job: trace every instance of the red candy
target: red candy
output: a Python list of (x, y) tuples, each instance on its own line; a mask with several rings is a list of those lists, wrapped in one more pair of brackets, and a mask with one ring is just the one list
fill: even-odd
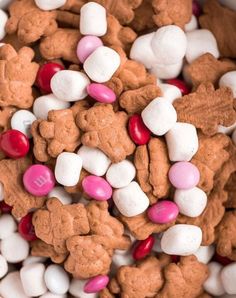
[(56, 63), (50, 62), (43, 64), (39, 69), (38, 73), (37, 74), (36, 83), (40, 89), (46, 93), (52, 93), (50, 84), (51, 80), (55, 73), (58, 73), (56, 72), (66, 69), (61, 65)]
[(129, 118), (129, 124), (128, 126), (129, 134), (134, 143), (135, 143), (138, 145), (142, 145), (147, 144), (150, 139), (151, 133), (147, 127), (145, 125), (140, 115), (136, 114)]
[(154, 245), (155, 239), (151, 234), (147, 239), (140, 241), (138, 241), (138, 242), (134, 249), (133, 253), (133, 257), (135, 260), (139, 260), (142, 259), (148, 255), (151, 251)]
[(182, 95), (186, 95), (189, 94), (190, 91), (188, 87), (185, 82), (179, 79), (170, 79), (165, 81), (167, 82), (165, 83), (172, 85), (173, 85), (180, 89), (180, 90), (182, 94)]
[(36, 238), (34, 227), (32, 223), (32, 219), (33, 213), (30, 213), (28, 214), (22, 218), (21, 219), (18, 225), (18, 230), (21, 235), (25, 240), (29, 241), (33, 241), (37, 239), (37, 236)]
[(12, 206), (9, 206), (9, 205), (4, 202), (6, 201), (1, 201), (0, 204), (0, 209), (2, 213), (11, 213), (12, 209)]
[(5, 154), (7, 156), (15, 159), (23, 157), (28, 153), (30, 147), (28, 138), (21, 132), (17, 130), (8, 130), (0, 135), (0, 148)]
[(213, 261), (215, 261), (219, 263), (224, 266), (225, 266), (233, 262), (233, 261), (226, 257), (220, 255), (216, 253), (215, 254), (213, 257)]
[(180, 260), (180, 256), (176, 255), (171, 255), (171, 261), (174, 263), (178, 263)]
[(192, 4), (192, 11), (195, 16), (198, 17), (200, 16), (202, 12), (200, 4), (196, 1), (194, 0)]

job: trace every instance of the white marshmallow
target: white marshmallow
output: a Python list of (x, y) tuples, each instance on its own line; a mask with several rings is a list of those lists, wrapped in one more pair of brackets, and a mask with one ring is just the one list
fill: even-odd
[(32, 264), (39, 263), (43, 263), (48, 259), (44, 257), (32, 256), (30, 256), (26, 258), (23, 262), (23, 266), (26, 266)]
[(206, 264), (210, 263), (209, 262), (212, 258), (214, 254), (215, 250), (214, 246), (212, 245), (208, 246), (200, 246), (200, 247), (194, 254), (197, 258), (199, 262)]
[(124, 254), (124, 253), (122, 254), (116, 252), (116, 250), (112, 258), (112, 263), (113, 269), (114, 269), (118, 270), (117, 269), (122, 266), (128, 266), (134, 263), (134, 259), (133, 259), (131, 254), (129, 252)]
[(236, 11), (236, 1), (234, 0), (219, 0), (220, 3), (225, 6), (231, 9)]
[(60, 295), (54, 294), (50, 292), (48, 292), (39, 297), (42, 298), (67, 298), (67, 296), (65, 295)]
[(34, 297), (41, 295), (45, 293), (46, 293), (47, 289), (44, 279), (45, 266), (43, 264), (37, 263), (33, 263), (35, 264), (30, 264), (21, 268), (20, 272), (20, 276), (24, 291), (25, 291), (26, 295)]
[(149, 200), (145, 193), (142, 190), (138, 183), (133, 181), (128, 186), (118, 189), (114, 190), (113, 195), (113, 199), (116, 206), (122, 215), (129, 217), (135, 216), (142, 213), (143, 212), (148, 208), (149, 204)]
[(161, 27), (157, 30), (151, 42), (151, 46), (154, 53), (156, 57), (157, 64), (176, 64), (184, 58), (186, 51), (187, 45), (187, 41), (186, 36), (183, 30), (179, 27), (175, 25), (169, 25)]
[(207, 204), (207, 196), (205, 192), (199, 188), (198, 187), (194, 187), (194, 188), (183, 190), (185, 189), (177, 189), (175, 190), (174, 199), (175, 203), (178, 205), (180, 213), (189, 217), (196, 217), (202, 214)]
[(203, 286), (206, 291), (210, 294), (215, 296), (219, 296), (224, 294), (225, 292), (220, 276), (220, 273), (223, 267), (223, 266), (216, 262), (212, 262), (208, 264), (209, 274), (209, 276), (205, 282)]
[(45, 11), (49, 10), (53, 10), (57, 9), (66, 4), (67, 0), (52, 0), (54, 1), (50, 0), (35, 0), (36, 5), (42, 10), (46, 10)]
[(0, 239), (4, 239), (9, 237), (10, 236), (17, 230), (17, 226), (15, 221), (13, 217), (9, 214), (2, 214), (0, 218)]
[(236, 129), (235, 129), (232, 135), (232, 140), (235, 145), (236, 145)]
[(0, 181), (0, 201), (3, 201), (4, 199), (4, 187), (2, 183)]
[(98, 176), (102, 176), (106, 173), (109, 166), (111, 164), (111, 160), (100, 150), (96, 148), (93, 148), (85, 146), (81, 146), (77, 153), (81, 158), (82, 160), (82, 165), (85, 170), (94, 175)]
[(159, 86), (162, 92), (162, 97), (163, 97), (167, 100), (172, 104), (173, 103), (175, 99), (179, 98), (183, 95), (182, 94), (179, 88), (173, 85), (164, 83), (160, 83)]
[(165, 98), (159, 97), (158, 97), (148, 104), (144, 110), (143, 110), (141, 115), (143, 120), (145, 124), (153, 134), (160, 136), (164, 135), (165, 134), (173, 127), (177, 120), (177, 114), (174, 108), (171, 103), (168, 102)]
[(231, 135), (234, 130), (235, 128), (236, 130), (236, 121), (234, 124), (228, 127), (227, 127), (220, 125), (218, 127), (217, 132), (229, 135)]
[(185, 28), (185, 32), (193, 31), (194, 30), (198, 29), (198, 23), (197, 19), (195, 15), (192, 15), (190, 21), (186, 24), (185, 25), (184, 30)]
[(151, 46), (151, 42), (155, 34), (153, 31), (152, 33), (146, 34), (138, 37), (134, 42), (131, 48), (130, 53), (130, 58), (144, 64), (145, 67), (149, 69), (150, 68), (156, 63), (156, 58), (152, 50)]
[(111, 164), (106, 174), (106, 179), (110, 184), (112, 187), (117, 188), (121, 188), (127, 186), (134, 178), (136, 174), (136, 170), (132, 162), (128, 160), (126, 160), (120, 161), (122, 162)]
[(17, 271), (16, 271), (8, 274), (5, 278), (1, 280), (0, 287), (0, 293), (3, 298), (30, 298), (30, 297), (26, 295), (23, 289), (20, 278), (20, 273)]
[(196, 226), (192, 225), (182, 224), (176, 224), (164, 232), (161, 241), (161, 247), (162, 249), (166, 254), (175, 255), (185, 256), (193, 254), (195, 252), (199, 249), (202, 239), (202, 232), (200, 228)]
[(47, 288), (53, 293), (61, 295), (66, 293), (69, 289), (69, 284), (70, 284), (68, 275), (62, 267), (58, 265), (51, 265), (47, 267), (44, 277)]
[(70, 107), (70, 103), (58, 99), (55, 95), (51, 94), (50, 94), (43, 96), (39, 97), (34, 101), (33, 108), (33, 112), (35, 116), (39, 119), (47, 120), (48, 112), (51, 110), (57, 110), (66, 109)]
[(234, 262), (224, 267), (221, 272), (221, 280), (224, 288), (227, 294), (236, 294), (236, 262)]
[(88, 280), (86, 280), (74, 279), (76, 278), (72, 279), (69, 290), (69, 293), (77, 298), (96, 298), (99, 296), (95, 293), (93, 293), (89, 294), (84, 292), (83, 289), (85, 285)]
[(8, 17), (6, 13), (6, 12), (1, 9), (0, 10), (0, 40), (1, 40), (5, 37), (6, 33), (5, 28), (8, 18)]
[(160, 79), (171, 79), (177, 77), (181, 72), (183, 64), (183, 60), (180, 60), (180, 61), (174, 64), (153, 64), (153, 65), (150, 70), (150, 72)]
[(187, 39), (187, 45), (186, 58), (189, 64), (190, 63), (191, 63), (196, 59), (202, 55), (206, 53), (211, 53), (214, 57), (218, 59), (220, 55), (215, 37), (214, 36), (209, 30), (205, 29), (201, 29), (197, 30), (194, 30), (186, 33)]
[(7, 9), (8, 5), (13, 1), (11, 0), (0, 0), (0, 9), (5, 9), (3, 10)]
[(52, 83), (50, 83), (53, 94), (59, 99), (65, 101), (71, 102), (80, 100), (86, 97), (87, 96), (87, 92), (86, 87), (89, 85), (90, 81), (88, 77), (83, 73), (78, 71), (68, 70), (63, 70), (58, 72), (52, 77), (51, 82)]
[(0, 279), (7, 274), (8, 270), (8, 264), (5, 258), (1, 255), (0, 256)]
[(32, 123), (37, 119), (35, 115), (31, 112), (27, 110), (20, 110), (16, 112), (15, 112), (11, 119), (11, 128), (20, 131), (28, 137), (31, 138), (32, 136), (30, 130)]
[(106, 11), (104, 7), (94, 2), (89, 2), (87, 3), (81, 7), (80, 14), (80, 30), (81, 34), (86, 35), (102, 36), (106, 34), (107, 30), (107, 26)]
[(55, 186), (49, 194), (48, 193), (48, 198), (50, 198), (55, 197), (59, 199), (63, 205), (68, 205), (72, 203), (72, 197), (66, 192), (64, 188), (60, 186), (56, 186), (56, 188)]
[(225, 86), (231, 88), (231, 89), (233, 93), (234, 98), (236, 98), (236, 71), (231, 71), (226, 73), (220, 78), (219, 83), (219, 85), (220, 87)]
[(55, 172), (55, 177), (58, 183), (62, 184), (64, 186), (73, 186), (77, 184), (79, 180), (82, 167), (82, 161), (81, 157), (74, 153), (64, 152), (60, 154), (59, 154), (56, 161)]

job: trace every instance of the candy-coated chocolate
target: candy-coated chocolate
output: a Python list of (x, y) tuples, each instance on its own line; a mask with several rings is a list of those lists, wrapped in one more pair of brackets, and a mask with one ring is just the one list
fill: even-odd
[(180, 90), (182, 94), (182, 95), (186, 95), (190, 93), (190, 91), (188, 87), (185, 82), (179, 79), (170, 79), (166, 80), (167, 85), (168, 84), (173, 85), (180, 89)]
[(142, 145), (147, 144), (150, 139), (151, 134), (150, 130), (146, 127), (143, 121), (141, 116), (137, 114), (135, 114), (129, 118), (129, 124), (128, 126), (129, 134), (134, 143), (135, 143), (138, 145)]
[(113, 103), (116, 99), (116, 95), (113, 90), (109, 88), (103, 84), (96, 83), (92, 83), (87, 86), (87, 91), (89, 96), (90, 96), (97, 101), (103, 103)]
[(158, 202), (153, 205), (148, 209), (147, 213), (150, 220), (155, 223), (164, 224), (174, 221), (177, 218), (179, 211), (178, 207), (174, 202), (170, 201), (165, 200)]
[(138, 242), (134, 249), (133, 254), (132, 254), (134, 259), (137, 260), (143, 259), (145, 257), (150, 253), (153, 247), (155, 242), (155, 238), (151, 235), (149, 237), (144, 240), (138, 241)]
[(91, 54), (99, 47), (103, 45), (103, 43), (101, 39), (99, 37), (95, 36), (87, 35), (89, 36), (83, 36), (85, 37), (81, 38), (77, 46), (77, 51), (76, 51), (78, 59), (80, 60), (80, 62), (84, 63), (84, 62), (88, 57)]
[(36, 238), (34, 227), (32, 223), (32, 219), (33, 213), (28, 213), (27, 215), (22, 218), (21, 219), (18, 225), (18, 230), (21, 235), (25, 240), (29, 241), (33, 241), (37, 239), (37, 236)]
[(92, 175), (85, 177), (82, 182), (83, 189), (85, 192), (87, 194), (92, 198), (99, 201), (104, 201), (110, 199), (112, 195), (112, 189), (108, 182), (107, 182), (104, 178)]
[(193, 0), (192, 7), (192, 11), (193, 15), (196, 15), (194, 16), (199, 17), (201, 15), (202, 11), (201, 7), (198, 1), (194, 0)]
[(0, 209), (2, 213), (11, 213), (13, 207), (8, 205), (8, 204), (5, 203), (5, 201), (0, 201)]
[(84, 286), (84, 292), (87, 293), (96, 293), (100, 291), (106, 287), (109, 282), (109, 277), (106, 275), (99, 275), (97, 276), (92, 278), (88, 280)]
[(228, 266), (227, 265), (232, 263), (233, 261), (226, 257), (222, 256), (217, 253), (215, 253), (212, 260), (217, 262), (224, 266)]

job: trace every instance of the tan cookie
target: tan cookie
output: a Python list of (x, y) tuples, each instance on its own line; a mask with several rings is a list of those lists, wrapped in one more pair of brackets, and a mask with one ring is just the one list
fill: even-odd
[(232, 173), (234, 174), (231, 174), (230, 178), (227, 183), (225, 187), (225, 189), (228, 193), (228, 199), (226, 203), (226, 208), (236, 208), (236, 172)]
[(115, 296), (110, 292), (108, 288), (106, 288), (102, 289), (99, 293), (99, 298), (115, 298)]
[(117, 97), (119, 97), (123, 91), (124, 88), (123, 85), (122, 81), (117, 77), (112, 77), (109, 81), (105, 83), (105, 85), (113, 90)]
[(82, 6), (86, 3), (86, 0), (67, 0), (65, 5), (61, 7), (60, 6), (60, 10), (66, 10), (71, 11), (75, 13), (80, 13), (80, 10)]
[(0, 132), (1, 132), (5, 131), (11, 127), (10, 124), (10, 120), (13, 114), (16, 112), (16, 108), (10, 106), (8, 107), (0, 107)]
[(83, 189), (82, 184), (83, 179), (87, 176), (90, 175), (88, 172), (83, 169), (82, 168), (80, 175), (79, 182), (74, 186), (69, 187), (65, 187), (65, 189), (68, 193), (75, 194), (83, 194), (83, 197), (87, 198), (84, 193)]
[(24, 45), (25, 47), (25, 43), (20, 42), (18, 38), (17, 34), (6, 34), (6, 35), (2, 40), (1, 42), (4, 43), (12, 45), (16, 51), (19, 51)]
[(196, 92), (191, 93), (180, 98), (174, 101), (174, 106), (177, 112), (179, 122), (185, 122), (193, 124), (197, 128), (201, 129), (203, 133), (209, 136), (214, 135), (217, 131), (218, 125), (229, 126), (236, 122), (236, 113), (233, 106), (233, 95), (231, 89), (226, 87), (222, 87), (216, 90), (215, 90), (213, 85), (210, 83), (203, 83), (197, 88)]
[(146, 1), (142, 1), (142, 3), (139, 7), (135, 9), (134, 14), (135, 12), (135, 16), (133, 20), (130, 24), (130, 25), (134, 30), (138, 32), (141, 31), (154, 28), (155, 26), (153, 19), (154, 11), (152, 5), (152, 0), (144, 0)]

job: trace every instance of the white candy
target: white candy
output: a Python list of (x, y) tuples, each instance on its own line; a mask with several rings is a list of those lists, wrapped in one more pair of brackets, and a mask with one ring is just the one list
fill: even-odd
[(183, 60), (180, 60), (180, 61), (174, 64), (153, 64), (153, 65), (150, 70), (150, 72), (160, 79), (170, 79), (178, 76), (181, 72), (183, 64)]
[(192, 225), (182, 224), (176, 224), (164, 232), (161, 241), (161, 247), (162, 249), (166, 254), (175, 255), (185, 256), (193, 254), (195, 252), (199, 249), (202, 239), (202, 232), (200, 228), (196, 226)]
[(16, 112), (15, 112), (11, 119), (11, 128), (20, 131), (24, 134), (30, 138), (32, 136), (30, 131), (31, 125), (37, 118), (36, 117), (33, 113), (27, 110), (20, 110)]
[(41, 263), (43, 263), (48, 259), (44, 257), (32, 256), (30, 256), (26, 258), (23, 262), (23, 266), (26, 266), (30, 264)]
[(80, 14), (80, 30), (81, 34), (86, 35), (102, 36), (106, 34), (107, 30), (107, 26), (106, 11), (104, 7), (94, 2), (89, 2), (81, 7)]
[(202, 55), (206, 53), (211, 53), (214, 57), (218, 59), (220, 55), (215, 37), (214, 36), (209, 30), (205, 29), (201, 29), (197, 30), (194, 30), (186, 33), (187, 39), (187, 45), (186, 58), (189, 64), (190, 63), (191, 63), (196, 59)]
[(65, 295), (60, 295), (54, 294), (50, 292), (48, 292), (39, 297), (42, 298), (67, 298), (67, 296)]
[(2, 183), (0, 181), (0, 201), (3, 201), (4, 199), (4, 187)]
[(11, 0), (0, 0), (0, 9), (5, 9), (3, 10), (7, 9), (8, 5), (13, 1)]
[(0, 250), (4, 258), (10, 263), (18, 263), (26, 259), (29, 253), (29, 243), (21, 237), (19, 233), (14, 233), (9, 236), (10, 237), (5, 238), (1, 241), (0, 248)]
[(82, 167), (82, 161), (81, 157), (74, 153), (64, 152), (57, 157), (55, 169), (55, 177), (58, 183), (62, 184), (64, 186), (73, 186), (77, 184), (79, 180)]
[(224, 267), (221, 272), (221, 280), (224, 288), (227, 294), (236, 294), (236, 262), (234, 262)]
[(122, 162), (112, 164), (109, 168), (106, 174), (106, 179), (110, 184), (112, 187), (117, 188), (121, 188), (127, 186), (134, 178), (136, 174), (136, 170), (133, 164), (133, 163), (128, 160), (127, 160), (120, 161)]
[(128, 186), (118, 189), (116, 189), (113, 193), (113, 199), (116, 206), (122, 215), (129, 217), (135, 216), (142, 213), (143, 212), (148, 208), (149, 204), (149, 200), (145, 193), (142, 190), (138, 183), (133, 181)]
[(68, 70), (63, 70), (58, 72), (52, 77), (51, 82), (52, 83), (50, 83), (53, 94), (59, 99), (65, 101), (71, 102), (80, 100), (86, 97), (87, 96), (87, 92), (86, 87), (89, 85), (90, 81), (88, 77), (83, 73), (78, 71)]
[(63, 205), (68, 205), (72, 203), (72, 197), (66, 192), (64, 188), (60, 186), (56, 186), (56, 188), (55, 186), (49, 194), (48, 193), (48, 198), (50, 198), (55, 197), (59, 199)]
[(3, 298), (30, 298), (30, 297), (26, 295), (23, 289), (20, 278), (20, 273), (17, 271), (16, 271), (8, 274), (5, 278), (1, 280), (0, 287), (0, 293)]
[(182, 29), (175, 25), (167, 25), (169, 26), (164, 26), (158, 29), (155, 34), (153, 38), (151, 43), (152, 49), (156, 57), (157, 64), (175, 64), (180, 62), (184, 58), (186, 51), (187, 45), (187, 41), (185, 33)]
[(217, 132), (229, 135), (233, 133), (231, 132), (235, 131), (233, 130), (236, 129), (236, 121), (234, 124), (228, 127), (227, 127), (220, 125), (218, 127)]
[(180, 213), (187, 216), (192, 217), (196, 217), (200, 215), (204, 210), (206, 206), (207, 202), (207, 196), (205, 192), (199, 188), (198, 187), (194, 187), (194, 188), (183, 190), (185, 189), (177, 189), (175, 190), (174, 199), (175, 203), (178, 205)]
[(0, 40), (1, 40), (5, 37), (6, 33), (5, 28), (8, 18), (7, 14), (1, 9), (0, 10)]
[(36, 5), (42, 10), (46, 10), (45, 11), (49, 10), (53, 10), (57, 9), (66, 4), (67, 0), (52, 0), (54, 1), (50, 0), (35, 0)]
[(84, 285), (86, 284), (87, 280), (83, 280), (75, 279), (76, 278), (72, 279), (70, 286), (69, 291), (70, 294), (77, 298), (96, 298), (99, 296), (96, 293), (88, 294), (83, 291)]
[(231, 71), (226, 73), (220, 78), (219, 83), (219, 85), (220, 87), (225, 86), (231, 88), (231, 89), (233, 93), (234, 98), (236, 98), (236, 71)]
[(30, 264), (21, 268), (20, 273), (21, 281), (23, 286), (24, 292), (25, 290), (26, 295), (34, 297), (44, 294), (47, 290), (47, 288), (44, 279), (45, 266), (43, 264), (37, 263), (33, 263), (35, 264)]
[(97, 176), (103, 176), (106, 172), (108, 168), (111, 163), (111, 160), (100, 150), (96, 148), (93, 148), (85, 146), (81, 146), (77, 153), (81, 158), (82, 160), (83, 168), (90, 173)]
[(10, 236), (17, 230), (17, 226), (15, 221), (13, 217), (11, 215), (7, 214), (2, 214), (0, 218), (0, 239), (4, 239), (9, 237)]
[(143, 120), (145, 124), (153, 134), (160, 136), (164, 135), (165, 134), (173, 127), (177, 120), (177, 114), (174, 108), (170, 102), (169, 102), (164, 98), (158, 97), (148, 104), (144, 110), (143, 110), (141, 115)]
[(160, 83), (159, 86), (162, 92), (162, 97), (163, 97), (171, 103), (173, 103), (175, 99), (179, 98), (183, 95), (182, 94), (179, 88), (173, 85), (164, 83)]
[(120, 65), (121, 60), (119, 54), (115, 51), (109, 47), (101, 46), (96, 49), (85, 61), (83, 66), (86, 73), (90, 78), (92, 80), (99, 83), (102, 83), (110, 80), (113, 75), (119, 67)]
[(7, 274), (8, 270), (8, 264), (5, 258), (1, 255), (0, 256), (0, 279), (5, 275)]
[(51, 94), (50, 94), (43, 96), (39, 97), (34, 101), (33, 108), (33, 112), (35, 116), (39, 119), (47, 120), (48, 112), (51, 110), (57, 110), (66, 109), (70, 107), (70, 103), (58, 99), (55, 95)]
[(236, 1), (234, 0), (219, 0), (220, 3), (225, 6), (231, 9), (236, 11)]
[(198, 28), (198, 23), (197, 19), (195, 15), (193, 15), (192, 14), (191, 19), (187, 24), (185, 24), (184, 30), (185, 28), (185, 32), (187, 32), (195, 30)]
[(199, 262), (206, 264), (208, 264), (212, 257), (213, 257), (215, 250), (214, 246), (212, 245), (208, 246), (200, 246), (200, 247), (194, 254), (197, 258)]
[(236, 129), (235, 129), (232, 135), (232, 140), (235, 145), (236, 145)]
[(68, 275), (62, 267), (58, 265), (51, 265), (47, 267), (44, 277), (47, 288), (53, 293), (61, 295), (65, 294), (69, 289), (69, 284), (70, 284)]
[(203, 286), (206, 291), (210, 294), (217, 296), (223, 295), (225, 292), (220, 276), (220, 273), (223, 267), (223, 266), (216, 262), (212, 262), (208, 264), (209, 273), (209, 277), (208, 278), (205, 282)]

